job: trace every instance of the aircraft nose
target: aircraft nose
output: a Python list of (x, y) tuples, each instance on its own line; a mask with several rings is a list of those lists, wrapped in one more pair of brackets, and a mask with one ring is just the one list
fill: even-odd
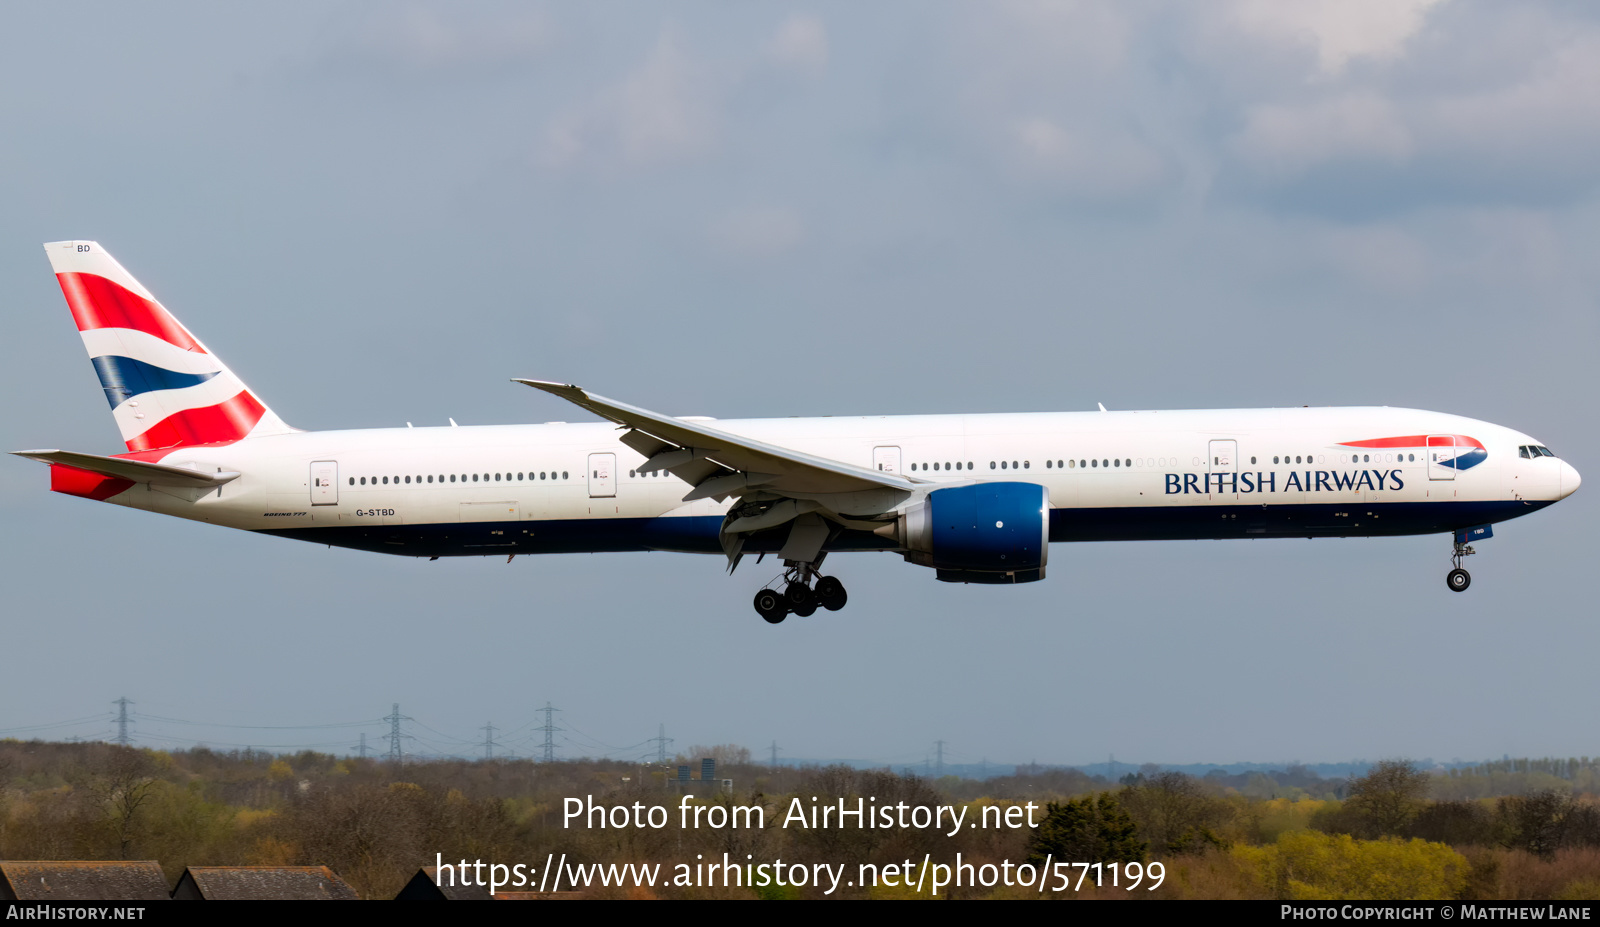
[(1581, 485), (1581, 477), (1576, 469), (1565, 461), (1562, 461), (1560, 480), (1560, 497), (1564, 498), (1572, 494)]

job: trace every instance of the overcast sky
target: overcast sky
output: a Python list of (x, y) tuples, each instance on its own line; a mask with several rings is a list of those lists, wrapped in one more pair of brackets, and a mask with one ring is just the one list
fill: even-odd
[[(508, 378), (561, 379), (667, 414), (733, 416), (1388, 404), (1457, 413), (1526, 431), (1594, 478), (1600, 152), (1600, 11), (1589, 4), (1455, 0), (1230, 0), (1211, 3), (918, 3), (16, 4), (0, 30), (0, 273), (6, 299), (0, 447), (123, 450), (40, 242), (97, 239), (289, 422), (305, 429), (581, 420), (583, 413)], [(1447, 590), (1449, 538), (1056, 545), (1046, 582), (1012, 588), (949, 586), (891, 555), (838, 556), (827, 565), (851, 590), (848, 609), (768, 627), (749, 605), (771, 562), (725, 576), (721, 559), (657, 553), (421, 562), (255, 536), (48, 493), (44, 468), (9, 456), (1, 464), (0, 730), (89, 718), (45, 736), (98, 735), (117, 696), (135, 700), (140, 744), (352, 744), (387, 727), (264, 729), (374, 720), (399, 701), (423, 752), (469, 752), (492, 720), (510, 749), (532, 753), (534, 708), (559, 707), (561, 755), (640, 756), (662, 722), (676, 745), (729, 742), (788, 755), (919, 763), (942, 738), (950, 762), (1205, 762), (1594, 754), (1596, 611), (1589, 581), (1596, 489), (1498, 529), (1473, 560), (1470, 592)]]

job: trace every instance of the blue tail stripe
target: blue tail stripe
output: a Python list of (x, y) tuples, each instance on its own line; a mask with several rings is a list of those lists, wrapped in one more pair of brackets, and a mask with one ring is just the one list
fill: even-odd
[(91, 358), (110, 405), (114, 409), (128, 399), (146, 392), (187, 387), (202, 383), (216, 376), (218, 372), (191, 374), (169, 370), (135, 359), (122, 356), (105, 355)]

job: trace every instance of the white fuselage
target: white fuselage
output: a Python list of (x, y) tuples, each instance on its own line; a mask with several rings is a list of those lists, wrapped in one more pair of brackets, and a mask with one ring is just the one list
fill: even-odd
[[(1051, 540), (1375, 535), (1448, 531), (1506, 520), (1562, 498), (1578, 487), (1578, 472), (1560, 459), (1518, 454), (1535, 439), (1502, 426), (1440, 413), (1383, 407), (831, 417), (715, 421), (718, 430), (854, 465), (898, 472), (930, 483), (996, 481), (1039, 483), (1049, 490)], [(644, 457), (618, 442), (619, 429), (609, 423), (411, 428), (310, 432), (251, 438), (224, 446), (176, 448), (160, 462), (205, 471), (238, 471), (239, 478), (208, 492), (138, 484), (106, 500), (241, 529), (278, 532), (331, 544), (415, 555), (634, 549), (717, 550), (716, 529), (729, 504), (706, 499), (685, 503), (686, 484), (664, 471), (639, 473)], [(1441, 449), (1461, 451), (1450, 436), (1475, 438), (1486, 455), (1463, 470), (1429, 461)], [(883, 549), (885, 544), (844, 542), (831, 549)], [(1423, 436), (1422, 443), (1392, 445), (1405, 436)], [(1350, 445), (1389, 439), (1389, 447)]]

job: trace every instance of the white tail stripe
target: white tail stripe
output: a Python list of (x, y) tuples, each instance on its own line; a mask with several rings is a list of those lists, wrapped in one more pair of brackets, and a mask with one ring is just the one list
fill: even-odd
[(112, 412), (125, 441), (144, 432), (173, 414), (187, 410), (215, 405), (227, 400), (243, 391), (242, 386), (233, 378), (218, 376), (200, 384), (179, 389), (151, 391), (135, 396), (117, 406)]
[(185, 350), (161, 339), (138, 330), (110, 328), (106, 329), (91, 329), (80, 333), (90, 358), (110, 355), (130, 358), (175, 372), (192, 374), (215, 373), (231, 376), (214, 355)]

